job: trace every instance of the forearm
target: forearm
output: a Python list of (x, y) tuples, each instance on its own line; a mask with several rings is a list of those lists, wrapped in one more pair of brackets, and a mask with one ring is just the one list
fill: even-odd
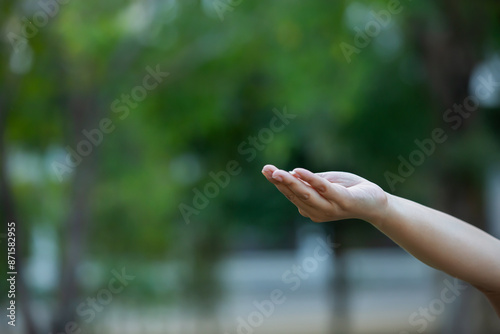
[(471, 225), (449, 215), (402, 198), (388, 194), (388, 204), (384, 214), (373, 219), (371, 223), (399, 245), (424, 263), (483, 289), (494, 292), (500, 292), (500, 240)]
[(328, 172), (315, 174), (302, 168), (294, 169), (292, 174), (267, 164), (263, 169), (263, 174), (299, 209), (299, 213), (315, 222), (324, 222), (352, 218), (357, 218), (367, 220), (407, 251), (426, 264), (470, 283), (486, 294), (500, 317), (500, 240), (471, 225), (444, 213), (426, 207), (411, 201), (385, 193), (379, 186), (354, 174), (342, 172)]

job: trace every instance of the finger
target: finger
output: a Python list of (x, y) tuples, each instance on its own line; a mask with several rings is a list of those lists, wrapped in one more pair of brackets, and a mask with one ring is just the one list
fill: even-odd
[(289, 191), (301, 201), (308, 206), (319, 208), (327, 204), (326, 200), (321, 196), (311, 187), (300, 180), (293, 176), (289, 173), (281, 170), (278, 170), (273, 173), (273, 178), (287, 187)]
[(294, 173), (301, 179), (302, 179), (313, 187), (322, 196), (326, 198), (332, 200), (337, 201), (346, 196), (346, 189), (341, 185), (333, 183), (322, 177), (305, 169), (301, 168), (295, 168)]
[(316, 175), (321, 177), (332, 183), (338, 184), (348, 188), (349, 187), (353, 186), (365, 180), (359, 176), (351, 173), (345, 172), (324, 172), (322, 173), (316, 173)]
[(277, 168), (273, 165), (271, 165), (267, 164), (269, 165), (265, 165), (262, 170), (262, 174), (270, 181), (272, 180), (272, 176), (273, 172), (277, 170)]
[(308, 218), (309, 218), (309, 216), (302, 208), (298, 208), (299, 214), (300, 214), (305, 217)]
[(312, 186), (309, 183), (299, 177), (299, 175), (293, 171), (288, 172), (294, 177), (302, 182), (308, 186)]
[(272, 176), (270, 181), (276, 186), (276, 187), (285, 197), (299, 208), (304, 206), (304, 204), (296, 195), (283, 181), (283, 177), (279, 176), (274, 177), (274, 172), (273, 174), (273, 178)]
[(284, 188), (284, 186), (282, 183), (282, 178), (278, 177), (274, 178), (273, 173), (279, 169), (272, 165), (265, 165), (262, 171), (262, 174), (272, 183), (283, 193), (288, 197), (290, 197), (294, 194), (292, 194)]
[(272, 165), (265, 165), (262, 171), (262, 173), (266, 178), (269, 182), (273, 183), (278, 189), (281, 192), (290, 200), (292, 200), (294, 196), (294, 195), (286, 186), (281, 183), (282, 179), (280, 178), (273, 178), (273, 173), (279, 169)]
[[(290, 201), (299, 209), (299, 212), (304, 212), (305, 203), (301, 200), (292, 192), (290, 188), (283, 183), (283, 178), (278, 176), (280, 174), (278, 173), (276, 178), (273, 178), (273, 173), (279, 170), (275, 166), (271, 165), (267, 165), (263, 168), (262, 172), (267, 179), (276, 186), (277, 189)], [(282, 171), (283, 173), (287, 174), (286, 172)]]
[(308, 183), (309, 185), (315, 189), (321, 194), (326, 192), (330, 183), (325, 179), (305, 169), (301, 168), (297, 168), (293, 170), (291, 174), (297, 177), (301, 180)]

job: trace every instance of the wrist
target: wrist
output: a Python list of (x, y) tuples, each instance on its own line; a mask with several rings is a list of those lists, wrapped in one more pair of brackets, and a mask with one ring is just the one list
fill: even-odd
[(370, 214), (365, 220), (370, 223), (377, 228), (380, 228), (389, 218), (391, 212), (395, 206), (397, 199), (394, 195), (384, 192), (384, 197), (370, 213)]

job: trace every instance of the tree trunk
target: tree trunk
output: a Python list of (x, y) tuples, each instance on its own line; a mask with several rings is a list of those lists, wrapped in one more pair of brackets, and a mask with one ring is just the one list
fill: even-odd
[[(8, 104), (6, 101), (6, 95), (5, 93), (0, 96), (0, 214), (0, 219), (2, 220), (4, 228), (2, 232), (6, 234), (8, 222), (16, 222), (16, 251), (15, 257), (17, 274), (16, 283), (17, 296), (20, 297), (15, 301), (23, 315), (27, 334), (36, 334), (37, 332), (35, 323), (30, 310), (30, 304), (31, 302), (30, 293), (24, 279), (23, 256), (20, 245), (27, 245), (29, 239), (21, 221), (18, 220), (18, 216), (15, 207), (14, 199), (11, 186), (7, 177), (6, 164), (6, 156), (5, 133), (7, 125)], [(7, 237), (3, 240), (2, 250), (7, 250)]]
[[(68, 322), (78, 322), (78, 316), (76, 312), (78, 294), (78, 279), (76, 271), (84, 256), (89, 222), (89, 199), (94, 177), (92, 168), (96, 152), (96, 146), (87, 157), (82, 157), (82, 161), (74, 170), (72, 184), (73, 191), (70, 210), (67, 222), (64, 228), (62, 246), (64, 250), (62, 262), (61, 277), (59, 296), (59, 303), (53, 324), (53, 333), (65, 332), (65, 327)], [(69, 110), (75, 133), (74, 143), (71, 147), (75, 150), (85, 128), (89, 129), (96, 124), (96, 107), (95, 98), (91, 96), (73, 97), (69, 104)]]
[[(447, 109), (452, 108), (454, 104), (463, 104), (470, 95), (468, 89), (472, 70), (479, 61), (481, 56), (475, 53), (484, 38), (484, 20), (489, 16), (481, 15), (481, 6), (472, 2), (462, 1), (442, 0), (438, 3), (444, 18), (444, 23), (448, 26), (443, 30), (434, 30), (418, 27), (417, 40), (429, 77), (431, 92), (435, 99), (437, 116), (440, 126), (448, 132), (451, 136), (463, 136), (470, 126), (477, 118), (478, 111), (471, 113), (471, 117), (463, 119), (462, 125), (455, 130), (451, 130), (448, 125), (444, 124), (443, 115)], [(442, 210), (481, 228), (485, 228), (484, 202), (482, 192), (475, 183), (473, 170), (457, 170), (451, 161), (443, 161), (438, 165), (443, 166), (436, 174), (436, 179), (442, 190), (438, 206)], [(456, 308), (457, 312), (454, 316), (454, 325), (450, 324), (453, 333), (462, 333), (467, 327), (464, 322), (471, 324), (474, 316), (479, 311), (471, 309), (472, 301), (478, 293), (473, 287), (464, 292), (459, 301), (461, 305)], [(487, 332), (486, 329), (473, 328), (475, 332)], [(448, 149), (452, 144), (442, 146), (442, 150)]]

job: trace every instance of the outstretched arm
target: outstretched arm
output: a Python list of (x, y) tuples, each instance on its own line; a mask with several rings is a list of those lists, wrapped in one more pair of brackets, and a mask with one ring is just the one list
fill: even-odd
[(262, 173), (296, 206), (301, 214), (316, 222), (322, 222), (350, 218), (362, 219), (369, 222), (407, 251), (426, 264), (470, 283), (486, 294), (500, 317), (500, 241), (487, 233), (463, 221), (444, 213), (387, 193), (375, 184), (353, 174), (340, 172), (315, 173), (299, 168), (290, 173), (278, 169), (271, 165), (266, 165)]

